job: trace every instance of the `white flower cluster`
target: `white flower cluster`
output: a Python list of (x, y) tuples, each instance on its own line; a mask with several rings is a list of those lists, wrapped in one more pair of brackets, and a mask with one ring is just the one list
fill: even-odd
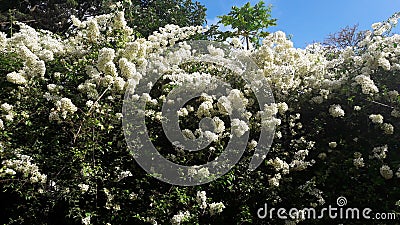
[(198, 191), (197, 193), (196, 200), (199, 205), (200, 203), (200, 208), (203, 209), (207, 208), (207, 201), (206, 192), (204, 191)]
[(342, 109), (340, 105), (336, 104), (332, 105), (331, 105), (329, 109), (329, 112), (332, 117), (343, 117), (345, 114), (344, 110)]
[(179, 225), (183, 222), (185, 222), (189, 220), (191, 216), (190, 212), (188, 211), (184, 211), (186, 212), (180, 212), (176, 215), (173, 216), (171, 220), (171, 223), (174, 225)]
[(209, 168), (203, 167), (199, 168), (199, 166), (193, 166), (188, 168), (188, 176), (198, 180), (203, 181), (209, 179), (210, 179), (210, 173), (208, 169)]
[(353, 165), (358, 169), (365, 166), (364, 161), (362, 157), (362, 154), (359, 152), (355, 152), (354, 154)]
[(81, 189), (82, 193), (86, 193), (89, 189), (90, 186), (86, 184), (80, 184), (77, 186)]
[(316, 162), (313, 160), (310, 161), (312, 162), (305, 161), (306, 156), (308, 156), (309, 151), (307, 150), (298, 150), (300, 151), (295, 152), (294, 158), (290, 164), (288, 165), (292, 168), (293, 168), (292, 170), (296, 171), (300, 171), (304, 170), (309, 166), (310, 166)]
[(318, 207), (316, 206), (321, 205), (325, 204), (325, 200), (322, 195), (323, 193), (322, 191), (317, 188), (316, 187), (315, 181), (311, 180), (307, 180), (306, 183), (298, 187), (301, 189), (301, 190), (317, 198), (317, 202), (315, 203), (311, 203), (312, 208), (313, 207)]
[(90, 225), (91, 223), (91, 216), (89, 215), (85, 216), (87, 217), (83, 217), (81, 221), (83, 225)]
[(206, 193), (205, 191), (198, 191), (196, 196), (196, 200), (199, 205), (200, 205), (200, 209), (204, 209), (208, 208), (211, 216), (221, 213), (225, 207), (225, 206), (222, 202), (216, 203), (214, 202), (210, 204), (207, 204), (207, 200)]
[(328, 144), (330, 148), (336, 148), (337, 147), (337, 143), (335, 142), (329, 142), (329, 144)]
[(61, 117), (64, 119), (66, 119), (68, 113), (73, 114), (79, 109), (72, 103), (71, 99), (67, 98), (61, 98), (61, 99), (57, 101), (55, 105), (56, 107), (57, 108), (52, 108), (50, 113), (49, 118), (50, 121), (55, 120), (53, 121), (58, 121), (60, 120), (59, 113), (61, 113)]
[(377, 114), (372, 114), (369, 116), (369, 120), (370, 118), (372, 122), (376, 124), (382, 124), (383, 122), (383, 116), (379, 114), (375, 115)]
[(268, 160), (267, 164), (273, 166), (277, 172), (281, 171), (284, 174), (288, 174), (289, 172), (289, 165), (284, 161), (277, 157), (273, 160), (272, 159)]
[(374, 81), (369, 78), (371, 77), (364, 75), (359, 75), (354, 78), (357, 84), (361, 85), (362, 91), (363, 94), (372, 95), (379, 92), (379, 90), (374, 83)]
[(211, 216), (221, 213), (225, 207), (225, 205), (221, 202), (217, 203), (213, 202), (214, 203), (209, 204), (209, 212)]
[(394, 126), (392, 124), (388, 123), (384, 123), (384, 119), (382, 115), (380, 114), (371, 114), (369, 117), (374, 124), (378, 124), (382, 131), (383, 129), (384, 133), (385, 134), (389, 134), (389, 135), (394, 133)]
[[(264, 110), (260, 112), (259, 113), (261, 117), (261, 127), (262, 127), (268, 130), (272, 130), (276, 128), (275, 127), (281, 124), (281, 120), (275, 117), (279, 110), (278, 104), (274, 103), (270, 103), (272, 104), (265, 104), (264, 106)], [(281, 108), (281, 110), (285, 108), (279, 107)]]
[[(14, 106), (7, 103), (3, 103), (0, 107), (2, 112), (3, 118), (4, 120), (8, 122), (12, 122), (14, 118), (15, 114), (15, 112), (13, 110)], [(4, 124), (2, 120), (0, 123), (0, 130), (3, 129), (4, 129)]]
[(248, 130), (249, 132), (249, 127), (246, 122), (239, 119), (233, 119), (231, 123), (231, 127), (233, 135), (240, 137), (244, 135)]
[(114, 198), (115, 196), (111, 193), (110, 192), (107, 188), (103, 188), (103, 192), (105, 193), (107, 199), (105, 207), (106, 209), (114, 211), (118, 211), (121, 210), (120, 205), (115, 203), (114, 202)]
[(32, 163), (32, 159), (30, 156), (19, 154), (16, 155), (18, 159), (9, 159), (2, 161), (3, 167), (4, 165), (6, 169), (5, 174), (0, 174), (0, 176), (9, 175), (14, 175), (17, 173), (21, 173), (23, 178), (29, 178), (30, 183), (42, 183), (42, 184), (46, 183), (47, 179), (46, 175), (39, 172), (39, 168), (36, 164)]
[(382, 177), (388, 180), (389, 179), (393, 178), (393, 172), (389, 166), (387, 165), (383, 165), (380, 169), (380, 173)]
[(375, 159), (373, 158), (380, 160), (382, 160), (386, 158), (388, 150), (388, 146), (386, 145), (378, 147), (374, 147), (372, 151), (372, 155), (369, 156), (370, 159)]

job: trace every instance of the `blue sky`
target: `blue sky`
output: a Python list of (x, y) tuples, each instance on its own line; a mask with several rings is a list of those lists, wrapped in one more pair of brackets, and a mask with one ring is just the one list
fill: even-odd
[[(394, 13), (400, 10), (400, 0), (307, 0), (265, 0), (266, 5), (272, 4), (272, 18), (278, 19), (277, 26), (268, 28), (267, 31), (273, 32), (279, 30), (283, 31), (287, 34), (293, 35), (292, 40), (296, 48), (304, 48), (306, 45), (315, 41), (322, 41), (331, 33), (338, 31), (348, 25), (352, 26), (359, 23), (359, 28), (363, 30), (370, 29), (372, 23), (383, 21), (390, 17)], [(242, 6), (250, 0), (246, 0), (197, 0), (207, 7), (207, 19), (210, 23), (214, 23), (219, 20), (215, 16), (227, 14), (233, 5)], [(259, 0), (251, 0), (250, 1), (252, 5), (256, 4)], [(400, 30), (396, 27), (396, 31)]]

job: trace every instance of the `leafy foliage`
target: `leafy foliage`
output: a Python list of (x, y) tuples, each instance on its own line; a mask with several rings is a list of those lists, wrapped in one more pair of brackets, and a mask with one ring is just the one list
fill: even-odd
[(164, 1), (146, 0), (118, 1), (112, 0), (69, 0), (65, 1), (57, 0), (0, 0), (0, 18), (1, 30), (9, 32), (13, 21), (20, 21), (28, 24), (35, 28), (48, 30), (57, 33), (61, 34), (68, 30), (71, 25), (70, 17), (73, 15), (82, 20), (89, 17), (111, 12), (116, 8), (125, 9), (125, 13), (128, 24), (144, 37), (150, 35), (151, 33), (168, 24), (175, 24), (182, 27), (187, 26), (202, 25), (205, 21), (205, 14), (206, 8), (197, 1), (187, 0), (168, 0)]
[(248, 49), (250, 46), (250, 42), (259, 46), (261, 38), (265, 38), (269, 33), (265, 29), (271, 26), (276, 26), (276, 19), (271, 19), (271, 12), (272, 6), (270, 5), (266, 8), (264, 1), (260, 1), (252, 7), (249, 1), (241, 7), (233, 6), (231, 10), (227, 15), (219, 16), (220, 20), (219, 22), (225, 26), (229, 26), (235, 31), (227, 31), (221, 35), (224, 37), (238, 37), (242, 36)]

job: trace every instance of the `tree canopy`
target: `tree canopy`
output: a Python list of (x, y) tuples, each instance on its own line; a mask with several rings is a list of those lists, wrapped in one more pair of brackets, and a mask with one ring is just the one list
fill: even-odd
[(263, 0), (252, 6), (251, 6), (249, 1), (241, 7), (233, 6), (231, 10), (227, 15), (219, 16), (220, 20), (219, 23), (225, 26), (231, 26), (234, 31), (228, 31), (223, 34), (223, 36), (228, 37), (235, 37), (242, 36), (248, 49), (251, 42), (259, 46), (260, 39), (265, 37), (270, 33), (264, 30), (271, 26), (276, 26), (276, 19), (271, 19), (271, 13), (272, 5), (266, 6)]
[(125, 8), (125, 15), (128, 25), (144, 36), (147, 36), (160, 27), (170, 24), (175, 24), (181, 26), (202, 25), (205, 21), (205, 14), (206, 8), (197, 1), (185, 0), (126, 0), (118, 3), (114, 0), (17, 0), (0, 0), (0, 17), (1, 31), (5, 31), (9, 32), (12, 27), (12, 22), (17, 20), (26, 23), (35, 28), (48, 30), (58, 33), (64, 33), (71, 25), (70, 16), (74, 15), (81, 20), (85, 18), (111, 12), (113, 7)]

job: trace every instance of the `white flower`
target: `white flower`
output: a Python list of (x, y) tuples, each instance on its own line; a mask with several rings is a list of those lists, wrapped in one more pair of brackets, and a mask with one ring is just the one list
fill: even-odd
[(396, 173), (397, 174), (395, 174), (397, 178), (400, 178), (400, 166), (399, 168)]
[(215, 127), (214, 132), (218, 134), (219, 134), (225, 131), (225, 126), (223, 121), (218, 117), (214, 117), (213, 120)]
[(335, 142), (329, 142), (329, 147), (332, 148), (336, 148), (337, 147), (337, 143)]
[(353, 164), (357, 169), (365, 166), (362, 156), (363, 155), (359, 152), (355, 152), (354, 155)]
[(0, 50), (1, 52), (6, 45), (7, 43), (7, 35), (5, 33), (1, 32), (0, 33)]
[(210, 101), (205, 101), (201, 103), (198, 109), (197, 113), (197, 117), (201, 118), (201, 117), (205, 116), (207, 117), (211, 116), (211, 112), (210, 112), (213, 108), (213, 103)]
[(397, 100), (399, 95), (398, 91), (394, 90), (387, 92), (388, 97), (390, 101), (395, 101)]
[(60, 119), (57, 111), (53, 108), (49, 115), (49, 120), (52, 121), (59, 121)]
[(129, 199), (132, 200), (137, 200), (138, 198), (138, 194), (134, 193), (130, 193), (132, 194), (129, 194)]
[(238, 112), (242, 112), (244, 111), (247, 104), (248, 104), (248, 100), (244, 97), (242, 92), (241, 91), (237, 89), (232, 89), (234, 90), (231, 90), (227, 98), (228, 98), (229, 101), (231, 105), (234, 109), (240, 111)]
[(92, 20), (89, 20), (87, 24), (88, 24), (87, 31), (87, 36), (91, 42), (96, 42), (100, 36), (100, 30), (97, 21), (94, 19), (90, 19)]
[(213, 47), (215, 46), (210, 45), (208, 47), (207, 45), (208, 52), (209, 50), (210, 55), (223, 58), (225, 54), (224, 53), (223, 49), (217, 48)]
[(119, 12), (118, 11), (114, 19), (114, 29), (122, 29), (126, 27), (127, 25), (127, 23), (124, 16), (124, 12), (122, 11)]
[(210, 174), (209, 170), (207, 169), (209, 168), (204, 167), (202, 168), (197, 171), (197, 175), (201, 178), (208, 178)]
[(250, 149), (252, 149), (256, 148), (258, 143), (256, 142), (258, 141), (252, 140), (251, 140), (248, 145), (249, 150)]
[(56, 103), (56, 107), (57, 105), (61, 111), (65, 111), (71, 113), (73, 113), (77, 111), (77, 108), (72, 102), (69, 98), (62, 98), (61, 100)]
[(274, 160), (270, 159), (267, 163), (268, 165), (272, 165), (275, 169), (276, 171), (280, 171), (284, 174), (288, 174), (289, 172), (289, 167), (288, 163), (287, 163), (279, 158), (277, 156)]
[(376, 22), (378, 23), (373, 23), (371, 26), (373, 30), (375, 30), (379, 29), (382, 25), (382, 23), (380, 22)]
[(196, 200), (199, 205), (200, 203), (200, 208), (203, 209), (205, 209), (207, 206), (206, 199), (207, 201), (206, 192), (204, 191), (198, 191), (197, 193)]
[(125, 89), (125, 85), (126, 83), (124, 79), (120, 77), (116, 77), (114, 80), (114, 88), (118, 91), (123, 91)]
[(115, 50), (110, 48), (102, 48), (99, 52), (98, 60), (97, 65), (100, 71), (104, 72), (106, 64), (109, 62), (113, 62), (112, 61), (115, 57)]
[(280, 183), (279, 182), (281, 178), (281, 176), (278, 172), (278, 174), (274, 174), (276, 175), (268, 180), (270, 186), (274, 187), (278, 187)]
[(277, 104), (277, 107), (280, 114), (282, 115), (288, 110), (288, 106), (285, 102), (281, 102)]
[(122, 119), (123, 118), (123, 114), (121, 113), (117, 113), (115, 114), (118, 120)]
[(81, 189), (82, 193), (84, 193), (88, 191), (89, 189), (89, 185), (85, 184), (80, 184), (77, 186)]
[(8, 81), (15, 84), (22, 85), (27, 83), (27, 81), (24, 76), (20, 73), (14, 72), (7, 74), (7, 81)]
[(345, 114), (344, 110), (342, 109), (340, 105), (336, 104), (332, 105), (331, 105), (329, 109), (329, 112), (331, 116), (336, 117), (343, 117)]
[(206, 139), (212, 142), (214, 142), (218, 140), (219, 136), (216, 134), (210, 131), (204, 131), (203, 134)]
[(211, 216), (213, 216), (213, 215), (221, 213), (225, 207), (223, 203), (221, 202), (217, 203), (213, 203), (209, 204), (209, 211)]
[(373, 123), (378, 124), (382, 124), (383, 122), (383, 116), (380, 114), (375, 115), (377, 114), (371, 114), (369, 117), (369, 119), (371, 119)]
[(178, 114), (178, 116), (183, 117), (190, 115), (189, 114), (188, 110), (186, 108), (182, 108), (177, 112)]
[(90, 225), (91, 221), (90, 223), (91, 217), (89, 214), (88, 216), (87, 216), (83, 218), (82, 219), (82, 224), (85, 225)]
[(392, 124), (388, 123), (384, 123), (381, 127), (381, 128), (384, 132), (386, 134), (393, 134), (394, 132), (394, 126)]
[(186, 212), (179, 212), (176, 216), (175, 214), (171, 220), (171, 223), (174, 225), (179, 225), (183, 222), (185, 222), (189, 220), (191, 215), (189, 211), (184, 211)]
[(0, 119), (0, 130), (3, 130), (4, 129), (4, 125), (3, 120)]
[(82, 22), (76, 17), (75, 17), (73, 14), (70, 18), (74, 26), (79, 27), (83, 26), (82, 25)]
[(388, 60), (385, 58), (382, 57), (378, 59), (378, 64), (385, 70), (389, 71), (391, 67), (389, 60)]
[(206, 180), (209, 179), (210, 173), (208, 169), (209, 168), (203, 167), (199, 169), (198, 170), (199, 166), (192, 166), (188, 168), (188, 176), (192, 177), (196, 179), (202, 180)]
[(7, 103), (3, 103), (1, 106), (1, 109), (7, 113), (11, 111), (13, 108), (13, 106)]
[(276, 103), (271, 103), (270, 105), (266, 104), (264, 106), (264, 111), (262, 112), (263, 114), (262, 116), (265, 118), (269, 118), (275, 116), (278, 112), (279, 111), (278, 106)]
[(14, 119), (14, 114), (10, 113), (6, 115), (5, 115), (4, 119), (8, 122), (12, 122)]
[(189, 139), (193, 139), (192, 140), (196, 139), (196, 138), (192, 131), (188, 129), (186, 129), (182, 130), (182, 132), (183, 136)]
[(372, 155), (368, 158), (372, 159), (375, 158), (381, 160), (382, 160), (386, 158), (386, 154), (388, 151), (388, 146), (386, 145), (378, 147), (374, 147), (372, 151), (373, 155)]
[(379, 90), (375, 85), (373, 80), (371, 80), (369, 76), (363, 75), (359, 75), (354, 78), (357, 83), (357, 84), (361, 85), (363, 95), (364, 94), (371, 94), (378, 93), (379, 91)]
[(361, 109), (361, 107), (359, 106), (354, 106), (354, 110), (356, 111), (360, 111)]
[(399, 111), (395, 109), (393, 109), (391, 113), (391, 117), (392, 116), (396, 118), (400, 118), (400, 111)]
[(236, 48), (242, 48), (242, 44), (239, 38), (232, 38), (231, 40), (231, 44)]
[(318, 158), (322, 159), (320, 160), (325, 160), (327, 158), (327, 154), (325, 153), (320, 153), (318, 156)]
[(89, 109), (90, 108), (93, 106), (94, 102), (92, 100), (88, 100), (86, 103), (86, 105)]
[(118, 176), (118, 180), (121, 180), (127, 177), (133, 176), (133, 174), (129, 171), (121, 171), (119, 175)]
[(386, 179), (391, 179), (393, 176), (393, 171), (391, 170), (389, 166), (385, 165), (383, 165), (380, 169), (380, 173), (382, 176), (383, 177)]
[(16, 173), (13, 169), (7, 168), (6, 169), (4, 172), (5, 174), (10, 175), (15, 175)]
[(246, 122), (239, 119), (233, 119), (231, 125), (232, 133), (238, 137), (240, 137), (246, 133), (248, 130), (249, 132), (249, 128)]
[(232, 110), (232, 105), (228, 98), (225, 96), (223, 96), (219, 98), (217, 104), (220, 113), (221, 113), (225, 115), (229, 115), (231, 114), (233, 109)]
[(49, 84), (48, 83), (47, 88), (50, 92), (56, 91), (57, 85), (55, 84)]

